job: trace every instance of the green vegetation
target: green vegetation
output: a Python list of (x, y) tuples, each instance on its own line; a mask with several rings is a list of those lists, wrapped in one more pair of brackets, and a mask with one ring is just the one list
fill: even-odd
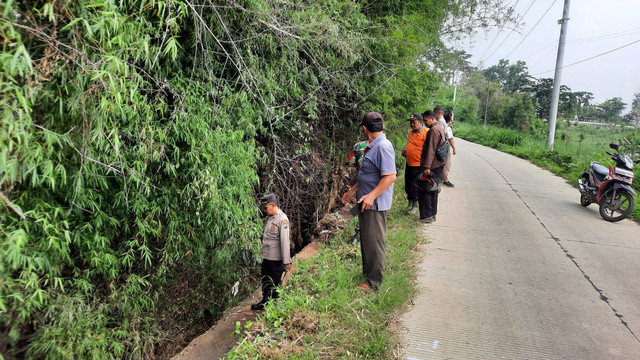
[[(485, 69), (480, 69), (471, 65), (468, 61), (470, 55), (464, 52), (448, 49), (447, 53), (452, 64), (453, 73), (445, 73), (451, 80), (450, 85), (455, 82), (457, 94), (454, 101), (453, 86), (441, 89), (435, 99), (449, 111), (454, 111), (460, 119), (473, 123), (481, 123), (530, 132), (537, 136), (544, 120), (549, 118), (553, 85), (553, 78), (536, 78), (529, 74), (526, 62), (518, 61), (513, 64), (503, 58), (498, 64)], [(575, 123), (577, 121), (628, 126), (636, 126), (640, 124), (640, 93), (635, 93), (628, 114), (623, 114), (626, 104), (618, 97), (606, 100), (601, 103), (595, 103), (593, 94), (586, 91), (575, 91), (561, 84), (558, 107), (558, 118)]]
[[(477, 26), (494, 26), (510, 20), (513, 15), (501, 0), (332, 1), (210, 0), (134, 0), (130, 1), (8, 0), (0, 2), (0, 105), (0, 299), (0, 357), (7, 359), (143, 359), (168, 357), (255, 287), (256, 260), (259, 256), (260, 223), (254, 197), (274, 190), (281, 195), (283, 207), (292, 221), (293, 240), (298, 248), (312, 237), (314, 226), (327, 210), (334, 187), (331, 175), (358, 134), (355, 122), (367, 109), (382, 112), (391, 128), (433, 96), (448, 65), (441, 63), (442, 37), (468, 34)], [(235, 297), (230, 290), (237, 282), (241, 293)]]
[[(556, 133), (556, 139), (553, 152), (546, 149), (546, 137), (537, 137), (518, 131), (490, 126), (486, 127), (464, 123), (456, 123), (456, 136), (510, 153), (531, 161), (548, 169), (554, 173), (567, 179), (572, 185), (576, 186), (577, 180), (589, 167), (590, 161), (598, 161), (606, 165), (612, 164), (612, 159), (604, 152), (611, 151), (608, 143), (615, 142), (621, 145), (621, 151), (625, 153), (636, 153), (637, 146), (640, 142), (640, 136), (637, 132), (616, 128), (610, 129), (596, 128), (588, 126), (575, 126), (559, 129)], [(630, 217), (640, 222), (640, 207), (636, 207)], [(634, 181), (633, 186), (636, 192), (640, 192), (640, 181)], [(576, 202), (580, 197), (576, 191)]]
[(331, 240), (316, 257), (301, 263), (285, 288), (282, 297), (275, 303), (270, 303), (256, 321), (238, 325), (238, 332), (242, 334), (239, 344), (228, 354), (228, 359), (251, 359), (262, 358), (285, 359), (347, 359), (370, 358), (382, 359), (391, 358), (398, 341), (388, 327), (405, 304), (417, 292), (413, 281), (416, 270), (414, 266), (420, 254), (415, 249), (421, 240), (418, 235), (419, 225), (413, 216), (404, 215), (400, 204), (404, 204), (403, 178), (399, 177), (394, 188), (394, 203), (387, 224), (387, 250), (385, 279), (378, 292), (366, 292), (356, 289), (356, 285), (364, 280), (361, 274), (361, 262), (359, 244), (349, 245), (349, 238), (356, 220), (352, 219), (349, 227)]
[[(635, 94), (628, 113), (623, 115), (625, 105), (620, 98), (609, 99), (599, 104), (593, 103), (594, 94), (584, 91), (575, 91), (561, 84), (559, 98), (554, 150), (547, 150), (546, 141), (548, 130), (547, 122), (551, 105), (553, 78), (536, 78), (529, 74), (526, 62), (520, 61), (512, 63), (502, 58), (498, 64), (480, 70), (469, 63), (470, 55), (462, 51), (448, 50), (447, 54), (454, 65), (448, 74), (455, 86), (443, 87), (435, 94), (436, 103), (443, 105), (446, 111), (455, 112), (456, 136), (502, 150), (530, 160), (549, 169), (574, 184), (583, 172), (588, 171), (590, 161), (599, 161), (605, 164), (611, 163), (611, 158), (604, 153), (609, 150), (609, 142), (615, 142), (621, 145), (621, 151), (635, 158), (639, 157), (640, 134), (637, 129), (640, 124), (640, 93)], [(636, 208), (631, 217), (640, 220), (640, 209)], [(584, 126), (579, 122), (592, 122), (601, 127)], [(633, 187), (639, 190), (639, 181)]]

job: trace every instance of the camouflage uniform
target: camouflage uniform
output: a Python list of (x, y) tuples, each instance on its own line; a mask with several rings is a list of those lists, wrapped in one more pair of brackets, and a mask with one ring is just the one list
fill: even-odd
[(364, 153), (368, 144), (368, 141), (362, 141), (355, 143), (349, 156), (348, 163), (351, 166), (355, 166), (359, 170), (361, 165), (364, 158)]
[[(363, 161), (366, 148), (367, 148), (368, 142), (366, 141), (361, 141), (354, 144), (348, 159), (348, 165), (355, 167), (359, 171)], [(352, 243), (354, 244), (359, 241), (360, 237), (360, 227), (358, 221), (354, 227), (355, 234), (352, 238)]]

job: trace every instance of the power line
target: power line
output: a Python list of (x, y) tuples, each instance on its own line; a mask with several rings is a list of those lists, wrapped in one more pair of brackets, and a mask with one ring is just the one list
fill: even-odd
[[(515, 27), (516, 29), (520, 23), (524, 18), (533, 5), (537, 0), (532, 0), (529, 5), (527, 9), (518, 21), (514, 27), (500, 44), (487, 58), (487, 59), (491, 57), (499, 49), (500, 49), (505, 42), (510, 36), (514, 31)], [(482, 61), (482, 59), (478, 61)]]
[(545, 12), (531, 29), (525, 36), (516, 46), (505, 58), (507, 58), (522, 44), (531, 33), (537, 26), (550, 10), (557, 0), (554, 0)]
[[(640, 42), (640, 39), (639, 39), (632, 42), (619, 47), (600, 54), (581, 60), (567, 65), (562, 66), (561, 69), (588, 61), (601, 56), (611, 53), (634, 44)], [(551, 69), (553, 70), (550, 70), (531, 75), (535, 76), (553, 71), (556, 69)]]
[(539, 64), (548, 57), (546, 56), (548, 55), (554, 50), (556, 50), (557, 49), (552, 47), (546, 52), (544, 54), (535, 64), (531, 65), (532, 69), (533, 68)]
[(640, 33), (640, 28), (637, 29), (629, 30), (621, 32), (603, 35), (593, 37), (589, 38), (576, 39), (574, 40), (568, 41), (568, 43), (579, 43), (596, 41), (607, 40), (611, 39), (625, 36), (634, 35), (638, 33)]
[[(569, 44), (573, 44), (583, 42), (589, 42), (594, 41), (607, 40), (619, 37), (634, 35), (640, 33), (640, 28), (631, 29), (614, 33), (600, 35), (592, 37), (584, 38), (569, 40), (565, 43)], [(557, 46), (557, 43), (553, 42), (534, 51), (521, 58), (528, 59), (532, 57), (553, 46)]]
[[(495, 36), (493, 40), (480, 57), (481, 60), (495, 42), (499, 36), (502, 32), (503, 26), (504, 28), (505, 23), (503, 23), (500, 27), (500, 28), (497, 35)], [(520, 0), (517, 0), (515, 4), (512, 8), (513, 10), (516, 7)], [(479, 61), (481, 61), (480, 59)]]
[[(640, 33), (640, 28), (636, 28), (623, 31), (607, 34), (600, 35), (592, 37), (570, 40), (565, 43), (569, 44), (573, 44), (585, 42), (599, 41), (603, 40), (607, 40), (620, 37), (634, 35)], [(528, 64), (527, 65), (531, 68), (535, 68), (551, 51), (556, 48), (551, 48), (557, 46), (557, 43), (552, 43), (535, 50), (522, 58), (527, 60)], [(530, 60), (538, 59), (538, 56), (542, 58), (533, 65), (530, 64)]]
[(542, 51), (548, 50), (550, 48), (555, 49), (556, 43), (551, 43), (530, 53), (523, 57), (521, 58), (528, 60), (533, 57), (538, 56), (542, 53)]

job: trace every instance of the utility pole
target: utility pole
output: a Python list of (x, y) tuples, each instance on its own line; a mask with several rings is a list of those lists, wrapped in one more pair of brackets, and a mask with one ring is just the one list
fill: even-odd
[(454, 68), (453, 75), (453, 87), (454, 85), (453, 99), (454, 105), (456, 102), (457, 87), (456, 78), (456, 71)]
[(569, 14), (570, 0), (565, 0), (562, 19), (558, 21), (561, 25), (561, 28), (557, 56), (552, 97), (551, 102), (551, 106), (548, 124), (548, 133), (547, 146), (548, 150), (553, 150), (554, 141), (559, 97), (559, 93), (561, 82), (565, 42), (567, 29), (568, 18)]
[(487, 117), (488, 105), (489, 95), (490, 83), (488, 79), (487, 80), (487, 93), (485, 105), (484, 122), (484, 127), (487, 127), (488, 123), (487, 122)]

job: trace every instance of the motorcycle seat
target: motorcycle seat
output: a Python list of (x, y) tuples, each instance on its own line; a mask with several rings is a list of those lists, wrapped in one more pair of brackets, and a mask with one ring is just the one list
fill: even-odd
[(597, 178), (598, 182), (602, 182), (609, 172), (607, 168), (601, 164), (596, 162), (592, 162), (591, 164), (591, 168), (592, 172), (595, 176)]

